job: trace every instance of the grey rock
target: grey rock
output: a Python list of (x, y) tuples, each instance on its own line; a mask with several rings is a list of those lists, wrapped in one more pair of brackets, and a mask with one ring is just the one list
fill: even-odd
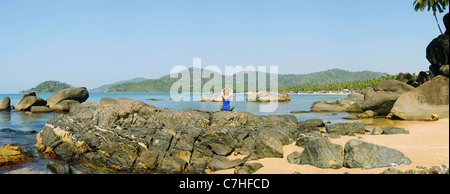
[(33, 113), (45, 113), (52, 112), (52, 109), (48, 108), (50, 107), (44, 106), (31, 106), (30, 111)]
[(234, 174), (252, 174), (258, 170), (263, 167), (263, 164), (258, 162), (254, 162), (252, 163), (246, 163), (242, 166), (237, 166), (235, 169)]
[(306, 146), (307, 143), (313, 139), (320, 138), (326, 138), (324, 137), (323, 137), (320, 131), (311, 131), (313, 132), (309, 132), (300, 134), (299, 135), (296, 141), (296, 145), (300, 147), (302, 147)]
[(382, 146), (364, 142), (364, 141), (358, 139), (354, 139), (347, 142), (344, 148), (344, 159), (343, 166), (350, 168), (360, 168), (367, 169), (376, 168), (387, 167), (404, 164), (407, 165), (411, 163), (410, 159), (405, 156), (400, 152), (396, 150)]
[(47, 168), (50, 169), (52, 173), (57, 174), (72, 174), (72, 170), (70, 166), (68, 164), (62, 163), (53, 162), (49, 162), (47, 165)]
[(241, 159), (231, 160), (230, 160), (223, 156), (214, 156), (212, 159), (212, 160), (209, 165), (209, 166), (212, 171), (216, 171), (221, 170), (233, 168), (240, 165), (244, 163)]
[(383, 132), (383, 128), (382, 128), (378, 126), (374, 127), (374, 128), (371, 133), (371, 135), (381, 135)]
[(7, 111), (11, 110), (10, 98), (6, 96), (4, 97), (0, 100), (0, 111)]
[(409, 134), (409, 131), (404, 129), (405, 128), (401, 128), (390, 126), (392, 127), (387, 127), (382, 130), (383, 132), (382, 134), (390, 135), (393, 134)]
[(297, 123), (301, 126), (309, 126), (320, 127), (324, 127), (325, 125), (325, 124), (322, 119), (309, 119), (305, 121), (300, 121)]
[(330, 168), (337, 169), (342, 167), (344, 156), (342, 146), (332, 143), (328, 140), (324, 138), (316, 138), (309, 141), (305, 147), (304, 151), (297, 158), (297, 154), (291, 155), (289, 161), (292, 162), (298, 162), (303, 165), (308, 164), (315, 166), (319, 168)]
[(59, 102), (53, 106), (51, 110), (55, 111), (59, 111), (68, 112), (76, 105), (80, 104), (80, 102), (75, 100), (63, 100)]
[(332, 134), (345, 135), (350, 136), (354, 136), (356, 132), (356, 134), (365, 134), (365, 130), (364, 125), (362, 122), (358, 121), (357, 122), (345, 123), (338, 123), (330, 125), (325, 126), (325, 129), (327, 133)]
[(393, 106), (396, 101), (401, 95), (414, 89), (414, 87), (402, 82), (395, 80), (389, 80), (380, 83), (372, 87), (370, 86), (365, 90), (364, 97), (364, 102), (362, 106), (363, 110), (372, 110), (377, 113), (381, 115), (386, 115), (390, 113)]
[(53, 109), (54, 106), (60, 102), (64, 100), (75, 100), (79, 102), (83, 102), (87, 100), (89, 96), (88, 90), (84, 87), (79, 87), (77, 88), (70, 88), (58, 91), (46, 99), (47, 102), (49, 107)]
[(32, 105), (33, 106), (46, 106), (47, 104), (47, 102), (41, 98), (37, 97), (35, 92), (30, 92), (32, 93), (29, 93), (22, 95), (18, 102), (15, 106), (15, 110), (22, 111), (29, 111)]

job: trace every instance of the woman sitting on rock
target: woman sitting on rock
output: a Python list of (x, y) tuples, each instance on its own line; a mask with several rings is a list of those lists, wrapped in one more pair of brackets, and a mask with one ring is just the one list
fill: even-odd
[(233, 93), (233, 92), (226, 84), (226, 86), (223, 90), (222, 88), (221, 94), (223, 103), (221, 109), (219, 110), (224, 111), (231, 111), (235, 108), (234, 106), (230, 106), (230, 98), (232, 97)]

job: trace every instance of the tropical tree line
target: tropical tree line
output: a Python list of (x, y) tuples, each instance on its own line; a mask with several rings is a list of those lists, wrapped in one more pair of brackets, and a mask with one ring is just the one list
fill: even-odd
[(396, 79), (397, 75), (388, 75), (376, 79), (361, 81), (356, 81), (338, 82), (322, 84), (315, 84), (311, 85), (311, 84), (290, 85), (282, 87), (279, 88), (279, 91), (288, 92), (304, 92), (325, 91), (341, 91), (345, 89), (354, 90), (362, 90), (368, 87), (368, 86), (375, 85), (383, 81)]

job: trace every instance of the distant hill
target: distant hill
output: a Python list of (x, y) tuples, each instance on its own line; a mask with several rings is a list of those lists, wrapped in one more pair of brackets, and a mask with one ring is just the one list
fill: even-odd
[(20, 91), (19, 93), (27, 93), (31, 92), (42, 93), (53, 93), (64, 89), (71, 88), (72, 88), (72, 86), (66, 83), (57, 81), (46, 81), (39, 84), (34, 88), (29, 89), (24, 91)]
[(135, 78), (128, 80), (121, 81), (110, 84), (100, 86), (100, 87), (92, 89), (89, 90), (89, 92), (97, 93), (101, 93), (105, 91), (107, 89), (113, 85), (121, 84), (125, 83), (136, 82), (140, 82), (148, 79), (144, 78), (138, 77), (136, 78)]
[[(387, 73), (374, 72), (370, 71), (352, 72), (339, 69), (332, 69), (324, 71), (307, 74), (278, 74), (278, 87), (288, 86), (289, 85), (312, 84), (321, 84), (354, 81), (363, 81), (376, 79), (388, 75)], [(138, 82), (132, 82), (112, 85), (108, 88), (103, 91), (105, 92), (169, 92), (172, 85), (180, 79), (171, 78), (168, 74), (158, 79), (149, 79)], [(210, 78), (202, 78), (202, 86), (210, 80)], [(248, 73), (249, 72), (239, 72), (233, 75), (233, 80), (236, 80), (236, 75)], [(266, 82), (269, 86), (270, 75), (268, 72), (266, 78)], [(222, 77), (223, 88), (225, 84), (225, 76), (221, 74), (218, 75)], [(192, 83), (192, 68), (187, 69), (191, 76), (191, 83)], [(246, 87), (249, 81), (245, 78), (245, 85)], [(191, 84), (191, 91), (197, 92), (199, 91), (194, 91)], [(259, 72), (255, 72), (257, 77)], [(201, 70), (203, 72), (209, 70)], [(210, 71), (207, 73), (214, 73)]]

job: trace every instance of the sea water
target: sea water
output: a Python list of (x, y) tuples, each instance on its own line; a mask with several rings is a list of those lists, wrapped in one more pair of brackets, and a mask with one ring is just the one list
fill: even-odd
[[(46, 166), (48, 162), (53, 160), (38, 152), (35, 147), (36, 139), (36, 135), (42, 128), (50, 118), (62, 113), (47, 113), (27, 115), (23, 112), (18, 112), (12, 111), (10, 112), (4, 111), (0, 113), (0, 129), (8, 128), (16, 132), (0, 132), (0, 146), (7, 143), (20, 144), (22, 148), (33, 156), (34, 162), (13, 169), (3, 170), (0, 173), (6, 172), (19, 169), (19, 172), (30, 173), (50, 173)], [(340, 98), (345, 98), (345, 95), (315, 94), (291, 94), (291, 101), (278, 103), (277, 108), (274, 112), (260, 112), (260, 103), (241, 101), (236, 101), (236, 98), (232, 99), (230, 104), (236, 107), (233, 111), (244, 111), (258, 115), (294, 115), (300, 121), (311, 119), (322, 119), (325, 123), (330, 124), (340, 122), (350, 122), (347, 120), (341, 118), (350, 115), (344, 112), (335, 113), (327, 112), (311, 112), (296, 114), (291, 114), (290, 111), (309, 111), (311, 106), (317, 100), (334, 101)], [(199, 98), (201, 94), (187, 94), (171, 96), (170, 93), (90, 93), (87, 102), (98, 102), (102, 97), (123, 98), (129, 98), (139, 100), (147, 103), (159, 108), (167, 108), (176, 110), (187, 109), (196, 109), (208, 111), (219, 111), (222, 102), (208, 102), (192, 101)], [(0, 99), (7, 95), (11, 100), (11, 104), (15, 105), (23, 94), (0, 94)], [(37, 93), (38, 97), (45, 99), (52, 95), (52, 93)], [(37, 133), (26, 133), (34, 130)], [(77, 169), (83, 173), (82, 167)], [(146, 100), (150, 98), (158, 101)], [(236, 94), (240, 96), (245, 94)], [(100, 173), (98, 172), (89, 172), (92, 173)], [(20, 169), (26, 169), (21, 171)]]

